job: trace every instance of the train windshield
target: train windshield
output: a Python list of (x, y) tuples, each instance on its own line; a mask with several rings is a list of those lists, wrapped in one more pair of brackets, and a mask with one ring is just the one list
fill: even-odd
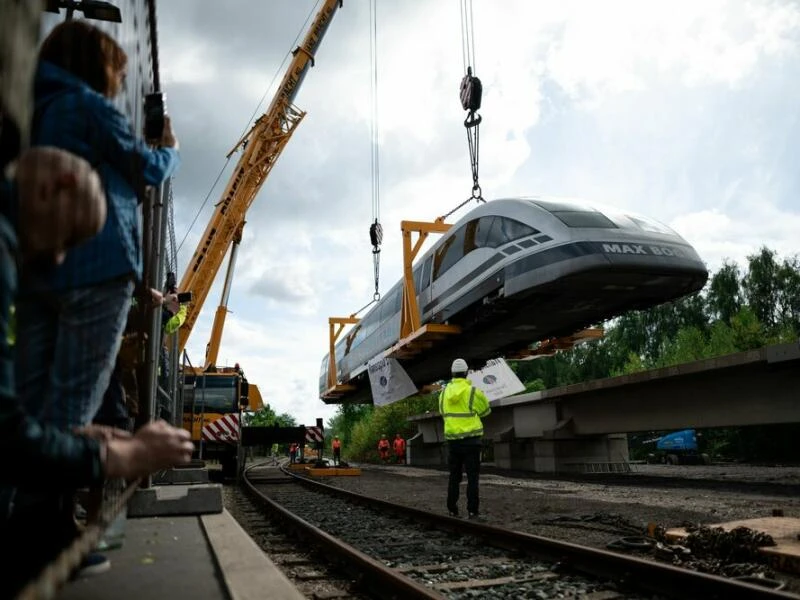
[(537, 206), (547, 211), (552, 214), (570, 228), (605, 228), (609, 229), (618, 227), (614, 222), (602, 213), (590, 205), (578, 202), (566, 201), (550, 201), (536, 200), (531, 202)]
[(194, 402), (184, 402), (184, 412), (192, 412), (192, 404), (194, 404), (194, 413), (198, 414), (202, 412), (216, 412), (223, 413), (234, 412), (238, 410), (238, 377), (234, 375), (218, 374), (207, 374), (198, 376), (186, 375), (185, 384), (190, 385), (194, 384)]

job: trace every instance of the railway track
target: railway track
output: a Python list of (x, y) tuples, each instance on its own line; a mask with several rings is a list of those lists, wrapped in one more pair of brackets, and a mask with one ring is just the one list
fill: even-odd
[(543, 599), (579, 597), (588, 600), (661, 598), (702, 599), (797, 599), (798, 596), (749, 583), (703, 574), (607, 551), (567, 543), (402, 506), (356, 494), (278, 470), (254, 465), (245, 473), (244, 487), (253, 503), (293, 529), (303, 539), (321, 549), (333, 572), (355, 597), (404, 598), (526, 598)]

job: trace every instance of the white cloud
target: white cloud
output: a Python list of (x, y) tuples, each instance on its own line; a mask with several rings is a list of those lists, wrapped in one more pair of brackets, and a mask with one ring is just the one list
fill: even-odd
[(730, 259), (746, 266), (746, 258), (763, 245), (778, 252), (782, 256), (790, 256), (800, 252), (796, 239), (796, 232), (800, 230), (800, 212), (782, 211), (764, 200), (750, 203), (745, 210), (732, 216), (715, 209), (705, 210), (682, 215), (672, 220), (670, 225), (682, 234), (695, 248), (713, 271), (719, 268), (725, 259)]

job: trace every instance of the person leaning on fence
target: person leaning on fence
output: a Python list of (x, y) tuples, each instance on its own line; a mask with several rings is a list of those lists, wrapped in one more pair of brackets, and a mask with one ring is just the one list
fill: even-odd
[(462, 469), (467, 473), (467, 507), (469, 518), (479, 518), (479, 472), (483, 430), (481, 418), (487, 416), (491, 411), (487, 397), (467, 379), (468, 365), (462, 358), (454, 360), (451, 367), (452, 379), (439, 394), (439, 410), (444, 422), (444, 436), (448, 446), (449, 477), (447, 499), (447, 508), (451, 516), (458, 516), (459, 487), (462, 479)]
[(100, 406), (116, 357), (131, 301), (134, 282), (142, 278), (141, 228), (137, 214), (143, 188), (161, 184), (178, 166), (177, 142), (168, 121), (158, 148), (152, 148), (136, 136), (127, 118), (111, 102), (123, 87), (128, 62), (125, 53), (109, 35), (86, 22), (71, 20), (57, 25), (45, 39), (40, 50), (34, 86), (35, 106), (32, 145), (60, 147), (86, 159), (98, 171), (109, 206), (107, 222), (96, 236), (68, 252), (62, 264), (29, 277), (23, 273), (20, 283), (20, 296), (25, 300), (18, 305), (17, 387), (22, 401), (33, 412), (64, 428), (88, 424)]
[[(92, 425), (69, 432), (42, 422), (26, 413), (17, 398), (14, 379), (13, 350), (9, 338), (11, 308), (16, 296), (18, 264), (24, 271), (61, 260), (69, 247), (97, 233), (105, 220), (105, 198), (96, 175), (86, 161), (59, 149), (38, 148), (26, 151), (15, 164), (13, 184), (3, 180), (0, 198), (0, 454), (9, 457), (0, 473), (0, 539), (7, 542), (3, 567), (3, 591), (12, 597), (78, 535), (73, 520), (71, 528), (63, 517), (63, 492), (85, 486), (102, 484), (105, 478), (116, 477), (131, 480), (173, 466), (189, 462), (193, 448), (188, 432), (171, 427), (162, 422), (149, 424), (132, 436), (128, 432)], [(9, 222), (13, 219), (18, 221), (16, 232)], [(46, 536), (34, 535), (45, 530)]]

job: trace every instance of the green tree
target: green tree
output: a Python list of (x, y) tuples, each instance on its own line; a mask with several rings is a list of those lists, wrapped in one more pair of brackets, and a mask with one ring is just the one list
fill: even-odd
[(298, 425), (296, 419), (291, 415), (287, 413), (281, 413), (275, 417), (275, 425), (282, 427), (295, 427)]
[(777, 271), (778, 287), (778, 304), (777, 308), (779, 321), (783, 326), (790, 327), (796, 334), (800, 334), (800, 261), (796, 256), (784, 260)]
[(247, 416), (246, 421), (246, 425), (254, 427), (267, 426), (272, 426), (276, 424), (276, 414), (270, 406), (267, 405), (257, 411)]
[(657, 364), (658, 367), (664, 367), (699, 360), (707, 357), (708, 346), (704, 334), (696, 327), (691, 326), (680, 329), (674, 339), (666, 344), (664, 351)]
[(721, 268), (711, 277), (706, 298), (709, 314), (713, 320), (729, 323), (735, 314), (741, 309), (742, 301), (740, 282), (741, 277), (738, 265), (726, 260)]
[(776, 259), (776, 253), (763, 246), (758, 253), (748, 256), (748, 270), (743, 279), (744, 294), (749, 306), (758, 320), (768, 328), (773, 328), (778, 322), (779, 290), (779, 265)]

